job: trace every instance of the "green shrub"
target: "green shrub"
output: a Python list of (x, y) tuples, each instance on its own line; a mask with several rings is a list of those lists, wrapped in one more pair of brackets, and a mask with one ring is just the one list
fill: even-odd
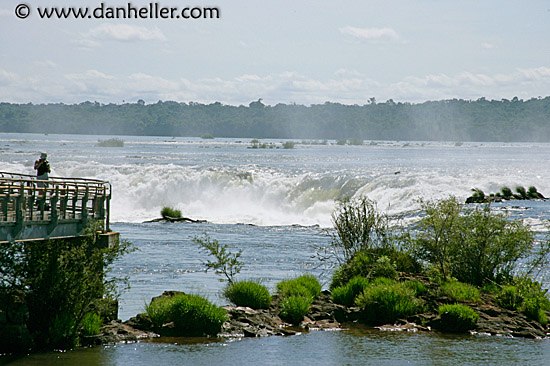
[(363, 292), (365, 288), (369, 285), (369, 280), (364, 277), (356, 276), (349, 281), (346, 285), (338, 287), (332, 290), (332, 298), (335, 303), (341, 304), (347, 306), (353, 306), (356, 298), (359, 294)]
[(204, 298), (198, 295), (186, 295), (175, 296), (170, 313), (176, 329), (181, 335), (188, 336), (194, 336), (215, 335), (220, 332), (221, 328), (227, 317), (226, 311), (224, 309), (214, 305)]
[(501, 188), (501, 191), (503, 198), (508, 199), (514, 198), (513, 197), (512, 190), (508, 187), (505, 186)]
[(285, 321), (297, 325), (303, 320), (305, 316), (309, 311), (312, 302), (312, 298), (298, 295), (297, 297), (295, 295), (284, 298), (281, 303), (281, 308), (280, 317)]
[(226, 312), (223, 308), (217, 307), (204, 298), (198, 295), (191, 295), (181, 293), (170, 297), (164, 296), (156, 299), (146, 306), (146, 312), (150, 317), (154, 327), (159, 329), (166, 323), (174, 322), (175, 329), (178, 334), (182, 336), (192, 336), (215, 335), (220, 331), (223, 323), (226, 319)]
[(291, 279), (282, 281), (277, 284), (277, 293), (284, 297), (299, 296), (315, 298), (315, 297), (319, 296), (322, 287), (318, 280), (315, 276), (308, 274)]
[(384, 255), (378, 258), (375, 263), (372, 269), (371, 274), (371, 278), (383, 277), (393, 279), (397, 279), (398, 275), (397, 271), (394, 265), (389, 257)]
[(215, 261), (208, 260), (203, 262), (206, 267), (206, 271), (214, 269), (216, 274), (225, 276), (226, 280), (230, 283), (234, 281), (234, 276), (240, 272), (244, 264), (239, 259), (243, 251), (241, 250), (234, 254), (229, 251), (226, 244), (220, 244), (216, 239), (212, 240), (205, 234), (203, 238), (196, 237), (192, 240), (198, 244), (201, 249), (215, 259)]
[(414, 296), (418, 296), (426, 293), (427, 289), (425, 285), (421, 282), (417, 280), (408, 280), (410, 281), (405, 281), (404, 284), (407, 288), (409, 288), (414, 291)]
[(214, 139), (214, 136), (210, 133), (206, 133), (202, 135), (199, 137), (202, 139)]
[(371, 269), (375, 261), (373, 256), (365, 251), (357, 253), (349, 260), (334, 271), (330, 287), (331, 290), (337, 287), (345, 286), (352, 277), (364, 277), (366, 278), (370, 276)]
[(482, 292), (490, 294), (497, 295), (500, 293), (501, 289), (501, 288), (498, 284), (494, 283), (486, 283), (481, 289)]
[(379, 284), (375, 281), (360, 294), (358, 296), (355, 303), (363, 310), (364, 319), (367, 323), (376, 325), (380, 324), (393, 323), (398, 319), (410, 316), (418, 312), (422, 307), (420, 300), (414, 297), (414, 291), (406, 286), (402, 283), (394, 282), (388, 282), (388, 279), (378, 278)]
[(514, 277), (512, 285), (504, 286), (501, 291), (497, 296), (497, 300), (498, 304), (505, 308), (518, 311), (523, 313), (530, 318), (539, 322), (544, 325), (548, 324), (548, 320), (545, 312), (550, 310), (550, 301), (547, 296), (547, 290), (542, 288), (540, 283), (525, 276)]
[(544, 197), (543, 195), (538, 192), (536, 187), (532, 186), (528, 187), (527, 195), (529, 199), (543, 199)]
[(98, 313), (86, 313), (83, 318), (81, 323), (82, 329), (82, 334), (85, 336), (90, 336), (94, 335), (99, 334), (102, 324), (103, 326), (103, 321)]
[(172, 321), (171, 315), (174, 299), (177, 295), (176, 296), (170, 297), (165, 296), (158, 298), (153, 301), (148, 305), (146, 305), (145, 310), (147, 314), (151, 320), (154, 327), (159, 329), (162, 325)]
[(518, 198), (522, 199), (526, 199), (528, 198), (527, 193), (524, 187), (522, 186), (518, 186), (516, 187), (516, 191), (518, 194)]
[(362, 139), (358, 138), (352, 138), (350, 139), (349, 140), (349, 145), (363, 145), (364, 141)]
[(450, 281), (445, 283), (441, 287), (441, 292), (445, 295), (449, 297), (453, 302), (460, 301), (480, 302), (480, 294), (478, 289), (472, 285), (456, 281)]
[(161, 212), (161, 216), (164, 218), (182, 218), (182, 213), (180, 210), (174, 209), (166, 206), (162, 208)]
[[(418, 258), (438, 267), (444, 279), (448, 280), (453, 277), (462, 282), (480, 286), (487, 282), (509, 277), (517, 268), (518, 259), (527, 258), (533, 254), (534, 244), (534, 234), (529, 227), (520, 220), (512, 221), (504, 214), (492, 212), (489, 204), (468, 209), (463, 211), (463, 207), (456, 198), (452, 197), (448, 199), (432, 202), (420, 202), (426, 215), (418, 222), (418, 230), (411, 238), (412, 249)], [(542, 260), (548, 253), (542, 250), (533, 255)]]
[(294, 148), (296, 143), (292, 141), (287, 141), (282, 144), (282, 147), (285, 149), (292, 149)]
[(342, 139), (337, 139), (336, 143), (338, 144), (336, 145), (346, 145), (347, 143), (347, 139), (341, 138)]
[(124, 141), (118, 138), (110, 138), (112, 139), (102, 140), (98, 140), (97, 146), (100, 147), (123, 147), (124, 145)]
[(224, 290), (224, 297), (237, 306), (246, 306), (255, 309), (268, 309), (271, 303), (271, 295), (266, 287), (254, 281), (236, 281), (227, 285)]
[(74, 348), (78, 342), (78, 334), (75, 319), (65, 312), (61, 312), (55, 316), (49, 328), (49, 346), (54, 349)]
[(501, 291), (497, 294), (496, 299), (498, 304), (503, 307), (507, 309), (514, 310), (519, 310), (523, 302), (523, 297), (520, 293), (516, 286), (508, 285), (503, 287)]
[(31, 242), (17, 242), (3, 243), (0, 247), (0, 286), (6, 293), (20, 292), (29, 312), (29, 317), (26, 324), (33, 338), (36, 350), (64, 349), (73, 347), (80, 335), (83, 316), (90, 311), (93, 303), (99, 298), (106, 297), (114, 298), (118, 295), (117, 285), (121, 279), (110, 275), (111, 264), (130, 250), (130, 243), (121, 241), (103, 249), (97, 245), (97, 232), (101, 227), (92, 221), (84, 232), (84, 236), (76, 240), (52, 240), (44, 241), (37, 245)]
[(441, 318), (441, 324), (442, 330), (453, 332), (464, 332), (475, 328), (475, 325), (480, 315), (477, 313), (467, 305), (455, 304), (445, 304), (447, 305), (442, 305), (438, 308), (438, 312)]
[(375, 249), (387, 249), (392, 248), (392, 231), (389, 224), (389, 219), (387, 215), (378, 212), (374, 202), (365, 197), (361, 197), (356, 199), (344, 199), (338, 202), (337, 210), (332, 214), (332, 221), (336, 232), (336, 236), (333, 241), (332, 245), (342, 256), (345, 262), (351, 260), (357, 253), (368, 251), (372, 254)]

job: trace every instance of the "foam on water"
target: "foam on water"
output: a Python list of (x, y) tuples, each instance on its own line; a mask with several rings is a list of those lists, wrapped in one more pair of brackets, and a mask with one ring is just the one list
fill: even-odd
[(458, 147), (444, 143), (414, 144), (410, 146), (388, 143), (375, 146), (333, 146), (299, 147), (290, 151), (276, 150), (249, 150), (234, 138), (207, 142), (194, 139), (143, 137), (124, 137), (124, 148), (102, 148), (95, 146), (98, 136), (45, 136), (20, 134), (1, 139), (3, 150), (0, 154), (1, 170), (31, 174), (37, 151), (48, 150), (52, 164), (52, 176), (81, 177), (109, 180), (113, 188), (111, 215), (113, 222), (139, 222), (159, 217), (162, 206), (168, 206), (181, 210), (184, 216), (216, 223), (243, 223), (259, 225), (310, 225), (331, 226), (331, 215), (338, 199), (364, 195), (377, 202), (379, 208), (393, 214), (417, 210), (419, 198), (434, 199), (455, 195), (462, 200), (471, 194), (471, 189), (475, 187), (487, 192), (497, 192), (504, 184), (510, 187), (535, 185), (544, 195), (550, 195), (550, 174), (545, 163), (550, 148), (548, 144), (483, 145), (469, 144)]

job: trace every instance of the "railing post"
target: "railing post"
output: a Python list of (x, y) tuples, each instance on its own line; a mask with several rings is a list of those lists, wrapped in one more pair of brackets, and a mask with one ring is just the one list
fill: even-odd
[(89, 189), (88, 185), (86, 185), (86, 189), (83, 197), (81, 203), (81, 219), (82, 229), (87, 225), (88, 217), (88, 213), (87, 204), (89, 196)]
[(57, 205), (59, 197), (59, 187), (60, 186), (56, 185), (54, 195), (50, 197), (50, 210), (51, 208), (50, 222), (48, 225), (48, 234), (51, 234), (56, 227), (58, 223), (58, 210)]

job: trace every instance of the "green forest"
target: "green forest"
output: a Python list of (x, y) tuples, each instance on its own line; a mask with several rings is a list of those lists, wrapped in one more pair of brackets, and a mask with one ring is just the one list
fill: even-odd
[(265, 105), (261, 99), (241, 106), (225, 105), (218, 102), (207, 104), (163, 101), (147, 105), (142, 99), (135, 103), (115, 104), (104, 104), (89, 101), (78, 104), (22, 104), (0, 103), (0, 132), (58, 133), (106, 135), (199, 136), (257, 138), (330, 139), (354, 138), (366, 140), (479, 141), (522, 141), (545, 142), (550, 141), (550, 97), (523, 100), (516, 97), (510, 100), (489, 100), (482, 98), (475, 100), (453, 99), (412, 104), (392, 101), (378, 102), (372, 97), (366, 105), (347, 105), (329, 102), (309, 106), (290, 104)]

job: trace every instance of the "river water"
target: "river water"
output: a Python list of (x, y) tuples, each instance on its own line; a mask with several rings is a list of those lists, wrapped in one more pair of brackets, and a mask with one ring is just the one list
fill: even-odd
[[(499, 191), (501, 186), (536, 186), (541, 193), (550, 197), (549, 144), (367, 141), (364, 146), (339, 146), (330, 141), (326, 145), (298, 144), (292, 149), (281, 149), (281, 140), (260, 140), (275, 148), (253, 149), (249, 139), (214, 139), (122, 136), (124, 147), (97, 147), (98, 140), (111, 138), (104, 136), (21, 134), (0, 133), (0, 171), (33, 174), (33, 164), (40, 152), (48, 152), (53, 176), (103, 179), (111, 182), (113, 189), (111, 228), (133, 243), (137, 250), (121, 259), (112, 269), (114, 275), (129, 277), (131, 288), (121, 295), (119, 317), (125, 320), (144, 310), (144, 304), (167, 289), (201, 294), (220, 305), (226, 304), (219, 294), (224, 285), (214, 273), (204, 273), (204, 256), (192, 239), (205, 234), (229, 246), (231, 251), (242, 250), (243, 269), (237, 278), (261, 280), (272, 291), (278, 281), (306, 272), (316, 274), (326, 286), (332, 270), (316, 256), (331, 244), (331, 214), (339, 197), (366, 195), (375, 201), (381, 210), (414, 218), (417, 214), (417, 198), (435, 199), (454, 195), (464, 200), (475, 186), (489, 193)], [(358, 328), (349, 330), (305, 333), (297, 336), (234, 340), (168, 339), (27, 356), (11, 363), (15, 365), (225, 365), (295, 365), (430, 364), (439, 365), (518, 364), (541, 365), (550, 363), (550, 341), (507, 338), (479, 335), (453, 336), (437, 334), (383, 332)], [(494, 205), (524, 219), (536, 230), (543, 230), (543, 221), (550, 219), (550, 202), (517, 202)], [(209, 221), (205, 223), (143, 223), (159, 216), (163, 205), (180, 209), (185, 217)], [(549, 270), (541, 272), (544, 280)]]

